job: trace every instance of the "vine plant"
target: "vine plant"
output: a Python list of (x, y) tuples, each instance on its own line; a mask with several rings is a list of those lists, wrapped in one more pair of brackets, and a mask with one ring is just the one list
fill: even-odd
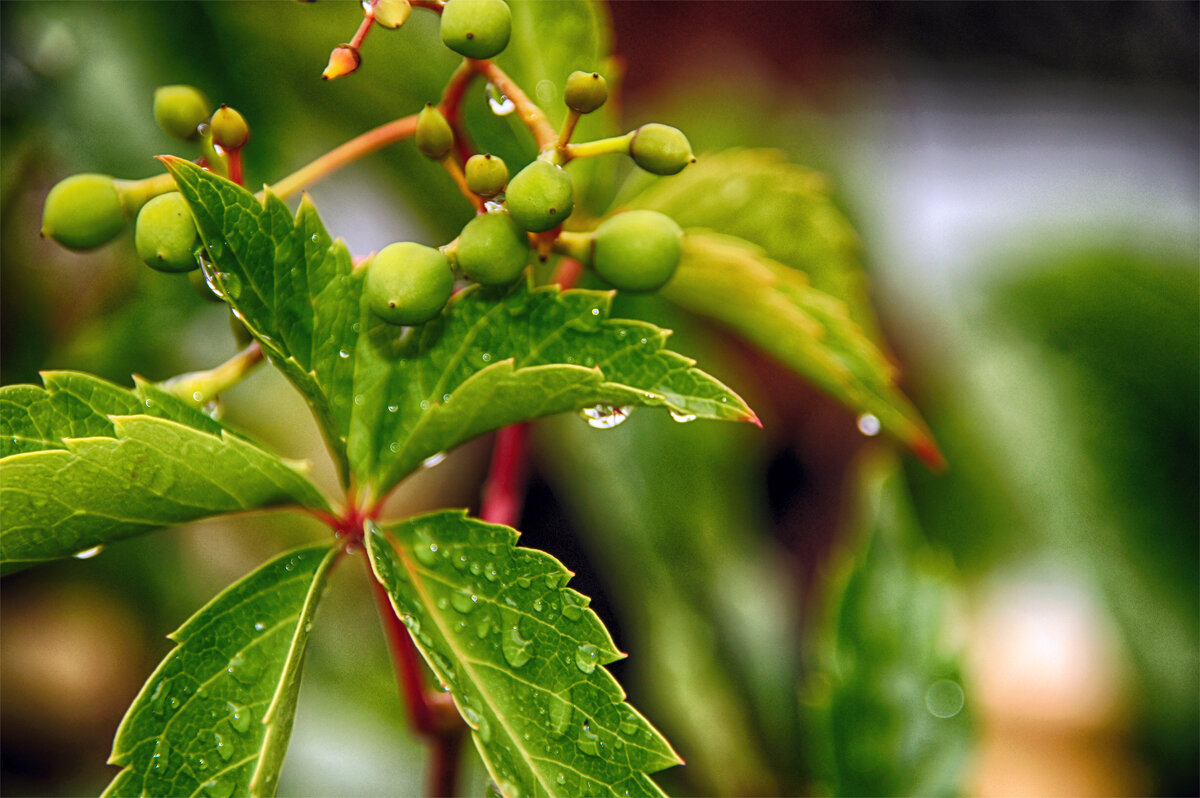
[[(859, 414), (864, 433), (886, 432), (935, 465), (940, 455), (868, 329), (857, 289), (809, 278), (786, 262), (748, 212), (750, 179), (787, 205), (822, 192), (820, 180), (768, 152), (734, 151), (695, 158), (683, 132), (659, 123), (614, 136), (613, 115), (588, 117), (606, 104), (610, 78), (585, 48), (550, 59), (566, 108), (540, 108), (503, 66), (508, 40), (543, 36), (562, 15), (579, 14), (580, 4), (493, 0), (369, 0), (354, 38), (334, 49), (322, 78), (342, 78), (357, 70), (369, 31), (402, 26), (412, 12), (440, 14), (441, 40), (464, 58), (435, 104), (365, 132), (255, 194), (243, 187), (242, 155), (252, 139), (245, 118), (187, 86), (163, 86), (155, 96), (155, 117), (164, 130), (199, 147), (196, 161), (160, 155), (165, 172), (139, 181), (81, 174), (57, 184), (46, 200), (43, 233), (72, 249), (96, 248), (134, 223), (137, 255), (162, 272), (194, 272), (230, 308), (246, 346), (232, 360), (208, 370), (125, 388), (79, 372), (44, 372), (42, 386), (12, 385), (0, 390), (3, 468), (2, 563), (5, 572), (61, 557), (84, 556), (116, 540), (204, 517), (269, 507), (306, 512), (329, 525), (331, 538), (280, 555), (225, 590), (170, 636), (177, 645), (149, 678), (117, 730), (110, 762), (120, 767), (106, 795), (274, 794), (290, 733), (305, 649), (329, 572), (344, 558), (361, 558), (376, 599), (413, 726), (431, 745), (432, 794), (453, 794), (461, 744), (468, 734), (500, 795), (658, 795), (649, 774), (682, 763), (668, 742), (631, 706), (605, 666), (622, 655), (563, 565), (543, 552), (516, 546), (528, 421), (574, 411), (596, 428), (617, 425), (637, 406), (662, 408), (678, 420), (759, 421), (735, 392), (667, 346), (668, 330), (610, 315), (614, 293), (657, 291), (681, 308), (722, 325), (825, 389)], [(400, 241), (362, 259), (329, 235), (307, 196), (293, 215), (284, 201), (346, 164), (409, 139), (447, 173), (477, 213), (456, 239), (438, 247)], [(345, 492), (325, 497), (297, 466), (219, 420), (214, 400), (265, 362), (282, 371), (313, 409)], [(383, 518), (384, 501), (400, 481), (460, 443), (497, 430), (479, 518), (451, 509), (409, 518)], [(476, 150), (462, 101), (475, 82), (487, 82), (497, 114), (514, 112), (535, 143), (531, 159), (512, 175), (500, 156)], [(619, 204), (595, 199), (622, 154), (656, 178), (623, 191)], [(600, 135), (577, 142), (583, 127)]]

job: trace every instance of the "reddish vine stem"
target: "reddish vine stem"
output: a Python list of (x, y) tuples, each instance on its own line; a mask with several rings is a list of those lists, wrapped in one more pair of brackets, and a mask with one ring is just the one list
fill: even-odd
[(461, 749), (464, 736), (462, 728), (457, 728), (433, 738), (433, 755), (430, 763), (429, 786), (428, 794), (433, 798), (443, 798), (456, 795)]
[(519, 520), (526, 470), (525, 458), (527, 447), (528, 424), (522, 423), (502, 428), (496, 434), (488, 477), (485, 486), (480, 515), (483, 521), (512, 526)]
[(439, 109), (454, 132), (454, 144), (456, 155), (463, 164), (475, 151), (468, 136), (462, 117), (462, 104), (464, 96), (472, 81), (478, 73), (473, 69), (469, 60), (464, 60), (452, 75), (445, 88), (439, 105)]
[(468, 60), (472, 67), (489, 81), (513, 103), (522, 120), (533, 134), (539, 150), (544, 151), (555, 147), (559, 135), (550, 124), (545, 114), (505, 72), (489, 60)]
[(240, 186), (244, 186), (243, 171), (242, 153), (241, 149), (234, 149), (226, 152), (227, 157), (228, 171), (230, 180)]
[[(437, 733), (432, 712), (423, 683), (423, 678), (418, 654), (407, 629), (397, 616), (385, 589), (374, 576), (368, 560), (364, 553), (364, 563), (367, 567), (368, 577), (389, 643), (389, 648), (397, 674), (398, 685), (408, 708), (413, 729), (419, 735), (433, 739)], [(435, 752), (441, 746), (435, 746)]]

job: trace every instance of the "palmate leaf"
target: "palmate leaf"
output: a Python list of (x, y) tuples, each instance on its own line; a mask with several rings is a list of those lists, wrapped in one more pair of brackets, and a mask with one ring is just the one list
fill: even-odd
[(685, 237), (683, 258), (674, 278), (661, 290), (664, 297), (686, 309), (722, 323), (793, 370), (801, 374), (855, 412), (875, 416), (882, 428), (935, 468), (942, 464), (942, 457), (920, 415), (896, 385), (897, 370), (851, 318), (845, 303), (813, 287), (802, 273), (774, 261), (760, 249), (740, 239), (692, 229)]
[(954, 588), (949, 564), (922, 545), (899, 467), (893, 457), (883, 456), (865, 464), (860, 490), (859, 537), (828, 592), (828, 610), (815, 649), (817, 662), (807, 693), (810, 749), (825, 793), (833, 795), (949, 796), (961, 793), (961, 778), (972, 734), (970, 706), (962, 688), (958, 653), (946, 633)]
[(268, 194), (264, 203), (239, 187), (181, 160), (167, 162), (190, 206), (215, 265), (213, 278), (273, 359), (311, 402), (344, 473), (380, 495), (428, 458), (484, 432), (532, 418), (604, 404), (662, 406), (678, 414), (717, 419), (757, 421), (737, 394), (693, 366), (693, 361), (664, 348), (667, 332), (646, 323), (608, 319), (612, 293), (517, 286), (507, 292), (471, 287), (454, 296), (439, 318), (415, 328), (399, 328), (379, 322), (360, 302), (364, 270), (354, 269), (344, 244), (331, 241), (310, 203), (303, 202), (294, 220), (282, 202)]
[(516, 531), (468, 518), (463, 512), (445, 511), (417, 517), (393, 526), (367, 528), (366, 545), (373, 569), (438, 679), (448, 687), (499, 790), (505, 796), (662, 795), (647, 774), (681, 763), (670, 746), (637, 711), (623, 701), (624, 692), (603, 665), (622, 657), (585, 597), (565, 586), (571, 575), (559, 562), (543, 552), (515, 547)]
[(316, 607), (341, 547), (323, 544), (290, 551), (272, 560), (221, 593), (169, 637), (178, 644), (153, 673), (129, 709), (116, 734), (109, 763), (124, 766), (106, 789), (104, 796), (173, 796), (202, 795), (223, 798), (233, 795), (274, 795), (290, 734), (300, 679), (300, 671)]
[(0, 522), (0, 571), (8, 572), (36, 562), (59, 558), (143, 532), (216, 514), (283, 505), (328, 509), (328, 505), (314, 486), (292, 465), (228, 430), (193, 406), (140, 380), (133, 389), (126, 389), (87, 374), (68, 372), (44, 372), (45, 387), (18, 384), (0, 389), (0, 473), (0, 502), (5, 509)]

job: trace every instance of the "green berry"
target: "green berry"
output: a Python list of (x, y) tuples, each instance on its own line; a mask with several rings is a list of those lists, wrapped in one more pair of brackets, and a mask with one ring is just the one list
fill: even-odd
[(506, 204), (510, 213), (519, 226), (530, 232), (544, 232), (562, 224), (573, 212), (573, 189), (570, 177), (563, 169), (546, 161), (535, 160), (509, 181), (506, 193)]
[(198, 127), (209, 118), (212, 112), (210, 103), (203, 93), (189, 85), (168, 85), (157, 88), (154, 95), (153, 112), (156, 121), (162, 130), (180, 140), (190, 140), (198, 137)]
[(485, 198), (493, 197), (503, 189), (508, 179), (508, 172), (505, 162), (497, 156), (489, 154), (475, 154), (468, 159), (465, 165), (465, 178), (469, 189), (476, 194)]
[(52, 238), (65, 247), (78, 250), (95, 248), (112, 240), (125, 228), (127, 221), (120, 194), (112, 177), (96, 174), (80, 174), (64, 179), (52, 188), (45, 201), (41, 234)]
[(365, 281), (364, 297), (371, 311), (389, 324), (412, 325), (424, 323), (437, 316), (453, 291), (454, 277), (447, 257), (436, 249), (410, 242), (399, 242), (384, 247), (368, 265)]
[(475, 281), (487, 285), (507, 285), (516, 280), (524, 270), (529, 255), (529, 242), (527, 234), (516, 224), (508, 213), (494, 212), (475, 217), (461, 231), (457, 244), (457, 259), (460, 268)]
[(677, 128), (657, 123), (651, 123), (641, 126), (636, 130), (630, 143), (630, 155), (638, 166), (647, 171), (659, 175), (675, 175), (695, 159), (686, 136)]
[(243, 147), (249, 139), (249, 128), (244, 117), (237, 111), (223, 103), (212, 116), (210, 126), (213, 143), (227, 151), (237, 150)]
[(448, 48), (464, 56), (475, 59), (489, 59), (502, 52), (508, 44), (511, 33), (511, 12), (505, 0), (448, 0), (443, 8), (440, 25), (441, 38)]
[(438, 161), (443, 160), (449, 153), (453, 145), (454, 137), (452, 129), (443, 114), (431, 103), (427, 103), (418, 115), (415, 133), (415, 139), (418, 149), (428, 158)]
[(591, 259), (593, 268), (597, 274), (619, 290), (630, 292), (644, 292), (656, 290), (671, 278), (679, 263), (682, 250), (682, 230), (674, 220), (659, 212), (648, 210), (632, 210), (612, 217), (602, 223), (593, 234)]
[(135, 244), (139, 257), (148, 265), (157, 270), (167, 272), (185, 272), (199, 267), (195, 254), (197, 231), (188, 205), (179, 192), (170, 192), (155, 197), (146, 203), (138, 214), (135, 231)]
[(373, 15), (376, 22), (385, 28), (394, 29), (401, 27), (408, 18), (411, 12), (411, 5), (409, 0), (376, 0), (373, 9)]
[(587, 114), (601, 107), (607, 99), (607, 82), (599, 73), (576, 71), (568, 77), (564, 91), (564, 101), (569, 108), (581, 114)]

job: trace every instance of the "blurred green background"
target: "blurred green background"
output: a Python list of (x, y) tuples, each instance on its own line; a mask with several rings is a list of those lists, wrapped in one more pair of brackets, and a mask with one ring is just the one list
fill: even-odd
[[(1190, 3), (616, 3), (611, 8), (623, 129), (656, 120), (684, 128), (699, 154), (730, 146), (771, 146), (832, 176), (837, 200), (859, 232), (883, 330), (951, 466), (936, 476), (857, 433), (853, 416), (745, 346), (650, 299), (620, 307), (677, 330), (674, 346), (744, 394), (764, 419), (765, 431), (673, 422), (648, 411), (607, 432), (564, 417), (540, 424), (522, 539), (561, 558), (631, 657), (613, 668), (635, 705), (663, 730), (690, 764), (661, 775), (665, 789), (676, 795), (1052, 795), (1197, 794), (1200, 690), (1200, 451), (1200, 192), (1197, 5)], [(235, 351), (225, 308), (201, 300), (186, 281), (140, 267), (128, 238), (81, 256), (38, 239), (41, 203), (55, 181), (81, 170), (134, 178), (156, 173), (153, 154), (185, 151), (156, 129), (149, 110), (155, 85), (188, 82), (243, 111), (252, 126), (247, 183), (272, 181), (349, 137), (436, 98), (455, 60), (438, 45), (433, 16), (418, 12), (401, 31), (372, 33), (359, 74), (328, 84), (318, 80), (331, 47), (354, 33), (357, 3), (0, 3), (0, 253), (0, 378), (36, 382), (38, 368), (81, 368), (124, 383), (133, 371), (155, 379), (217, 363)], [(122, 711), (170, 644), (163, 637), (219, 590), (281, 549), (325, 533), (301, 517), (267, 515), (201, 524), (112, 546), (99, 557), (24, 571), (0, 583), (0, 792), (6, 795), (93, 795), (112, 774), (103, 763)], [(398, 701), (381, 706), (369, 696), (392, 694), (393, 677), (361, 572), (350, 562), (336, 574), (310, 654), (281, 795), (420, 795), (424, 762)], [(311, 190), (329, 229), (360, 255), (396, 240), (446, 241), (471, 212), (439, 170), (400, 144), (349, 168)], [(225, 396), (225, 416), (293, 457), (312, 459), (323, 485), (335, 484), (313, 423), (284, 380), (264, 371)], [(482, 440), (408, 481), (393, 511), (476, 504), (489, 450)], [(485, 776), (472, 758), (463, 793), (481, 794)], [(472, 113), (492, 126), (480, 91)]]

